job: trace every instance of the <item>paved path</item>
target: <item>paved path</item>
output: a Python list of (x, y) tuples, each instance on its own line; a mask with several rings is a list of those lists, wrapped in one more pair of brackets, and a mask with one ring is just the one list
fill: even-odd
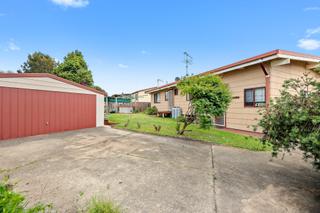
[(33, 203), (39, 201), (52, 204), (60, 212), (75, 212), (84, 207), (90, 198), (94, 196), (108, 198), (120, 204), (126, 212), (257, 212), (316, 212), (320, 207), (320, 174), (312, 170), (309, 164), (302, 161), (298, 155), (289, 156), (282, 160), (276, 160), (270, 161), (270, 153), (257, 152), (182, 140), (141, 134), (106, 128), (99, 128), (70, 132), (0, 142), (0, 176), (9, 173), (12, 181), (19, 181), (15, 189), (26, 195), (27, 199)]

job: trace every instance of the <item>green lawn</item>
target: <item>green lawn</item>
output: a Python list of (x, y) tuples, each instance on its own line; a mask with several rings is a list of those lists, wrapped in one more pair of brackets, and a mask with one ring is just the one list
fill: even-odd
[[(161, 118), (147, 115), (141, 113), (137, 114), (109, 114), (107, 118), (112, 122), (117, 123), (114, 127), (121, 129), (126, 129), (141, 132), (161, 135), (166, 136), (170, 136), (179, 137), (176, 133), (176, 120), (169, 118)], [(260, 143), (258, 139), (253, 137), (240, 135), (238, 134), (228, 132), (213, 128), (205, 130), (206, 129), (201, 129), (196, 125), (190, 125), (187, 129), (192, 131), (187, 131), (183, 137), (209, 142), (213, 142), (219, 144), (252, 150), (255, 151), (266, 151), (271, 150), (270, 147), (266, 147)], [(161, 125), (161, 131), (158, 133), (155, 131), (153, 125)], [(137, 123), (140, 123), (141, 126), (139, 130)], [(129, 123), (126, 128), (125, 125), (129, 119)]]

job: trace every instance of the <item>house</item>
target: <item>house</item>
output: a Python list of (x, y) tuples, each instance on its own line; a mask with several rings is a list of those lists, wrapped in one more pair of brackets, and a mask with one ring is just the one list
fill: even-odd
[(142, 89), (134, 92), (130, 95), (132, 95), (132, 102), (138, 102), (142, 103), (143, 102), (147, 103), (151, 103), (151, 97), (150, 93), (147, 92), (150, 91), (156, 88), (157, 87), (152, 87), (150, 88)]
[(107, 97), (108, 108), (108, 112), (115, 113), (115, 112), (120, 113), (131, 113), (133, 110), (131, 102), (131, 94), (125, 94), (121, 93), (123, 94), (117, 94), (110, 96), (112, 97)]
[(104, 125), (104, 101), (105, 93), (86, 86), (69, 81), (51, 74), (43, 73), (25, 73), (21, 74), (0, 74), (0, 140), (17, 138), (28, 136), (86, 128), (98, 127)]
[[(275, 50), (249, 58), (224, 66), (199, 74), (200, 75), (219, 75), (229, 87), (232, 93), (232, 101), (225, 115), (215, 119), (215, 125), (226, 128), (247, 131), (253, 131), (252, 125), (256, 125), (259, 118), (259, 109), (267, 107), (272, 98), (279, 96), (282, 85), (286, 79), (296, 78), (306, 72), (310, 72), (312, 76), (320, 80), (320, 75), (312, 70), (320, 63), (320, 57), (312, 55), (305, 54), (282, 50)], [(188, 110), (189, 96), (183, 96), (176, 86), (178, 82), (173, 82), (149, 91), (152, 96), (152, 100), (151, 105), (157, 107), (160, 114), (169, 114), (173, 107), (180, 107), (183, 115)]]
[(149, 88), (136, 91), (132, 93), (123, 94), (116, 94), (108, 98), (109, 112), (128, 113), (137, 112), (141, 112), (145, 110), (146, 108), (150, 106), (151, 100), (151, 95), (147, 92), (150, 90), (156, 88), (154, 87), (150, 88)]

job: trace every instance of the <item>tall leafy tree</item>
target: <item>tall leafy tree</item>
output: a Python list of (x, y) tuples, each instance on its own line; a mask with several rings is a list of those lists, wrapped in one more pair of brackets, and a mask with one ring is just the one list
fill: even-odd
[(57, 65), (56, 61), (53, 58), (46, 54), (39, 52), (35, 52), (33, 53), (28, 55), (28, 57), (27, 61), (23, 63), (20, 70), (18, 70), (18, 72), (33, 73), (52, 73), (54, 69)]
[(77, 50), (74, 51), (69, 53), (64, 57), (64, 61), (60, 64), (54, 69), (54, 74), (55, 74), (60, 77), (88, 86), (92, 87), (94, 82), (93, 79), (91, 71), (90, 71), (86, 62), (81, 52)]
[(278, 152), (289, 152), (294, 149), (299, 148), (304, 154), (304, 159), (313, 159), (314, 166), (318, 169), (320, 169), (320, 83), (306, 74), (300, 78), (287, 80), (283, 85), (280, 96), (271, 102), (270, 107), (262, 112), (262, 118), (259, 123), (263, 130), (264, 135), (261, 141), (266, 144), (271, 143), (273, 146), (273, 156), (277, 156)]
[(212, 75), (208, 75), (204, 76), (197, 76), (185, 77), (179, 82), (177, 86), (181, 91), (183, 95), (188, 95), (190, 100), (188, 109), (183, 120), (183, 124), (181, 128), (178, 122), (177, 129), (177, 133), (181, 135), (185, 132), (186, 128), (197, 119), (199, 120), (201, 128), (207, 128), (211, 125), (211, 121), (214, 117), (223, 115), (223, 114), (227, 109), (232, 98), (231, 93), (227, 85), (222, 81), (220, 77)]

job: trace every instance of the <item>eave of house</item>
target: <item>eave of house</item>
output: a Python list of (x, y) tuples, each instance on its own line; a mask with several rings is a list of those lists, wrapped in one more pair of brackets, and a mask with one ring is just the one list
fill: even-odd
[[(274, 50), (269, 52), (249, 58), (221, 67), (205, 72), (198, 74), (199, 75), (204, 75), (211, 74), (218, 75), (236, 70), (255, 65), (270, 61), (277, 59), (287, 59), (291, 60), (302, 61), (312, 63), (319, 63), (320, 61), (320, 57), (312, 55), (298, 53), (284, 50)], [(157, 88), (153, 90), (147, 91), (150, 93), (154, 93), (156, 92), (165, 90), (176, 87), (177, 83), (178, 82), (174, 82), (167, 84)]]

